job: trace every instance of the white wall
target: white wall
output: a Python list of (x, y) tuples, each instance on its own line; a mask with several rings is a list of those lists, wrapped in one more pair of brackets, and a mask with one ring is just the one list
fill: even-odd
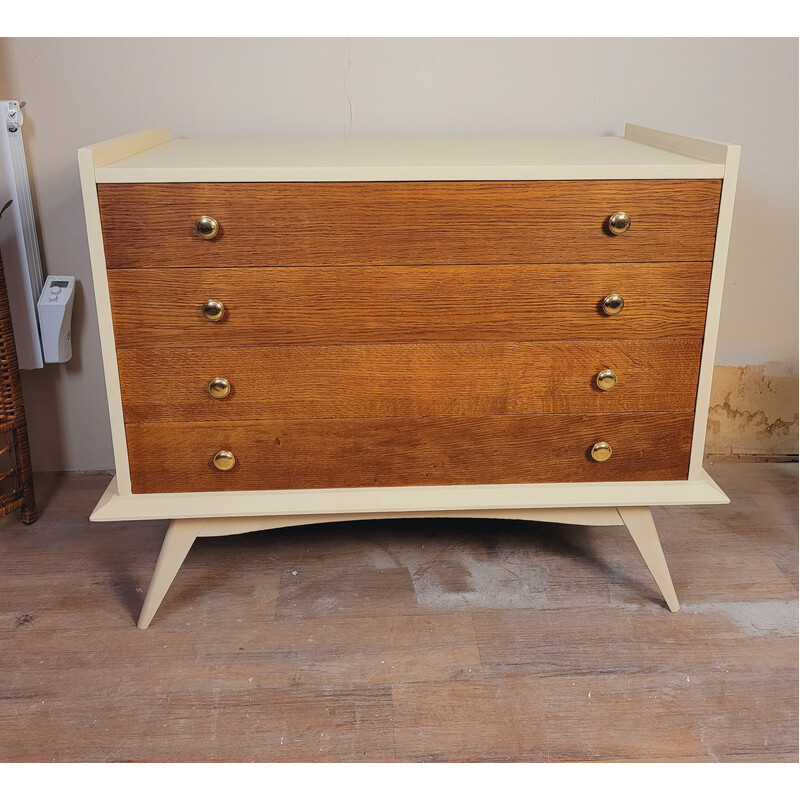
[(741, 365), (777, 362), (792, 372), (797, 361), (798, 115), (798, 48), (796, 39), (112, 39), (0, 39), (0, 98), (27, 100), (25, 134), (47, 271), (77, 275), (81, 285), (76, 309), (74, 361), (24, 376), (24, 386), (35, 469), (104, 469), (113, 466), (75, 152), (79, 146), (165, 123), (174, 137), (277, 137), (534, 135), (539, 134), (620, 135), (626, 121), (742, 144), (743, 153), (717, 360), (719, 364)]

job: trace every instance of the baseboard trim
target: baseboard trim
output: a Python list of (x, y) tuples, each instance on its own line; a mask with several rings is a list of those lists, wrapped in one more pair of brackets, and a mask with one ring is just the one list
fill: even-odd
[(705, 461), (711, 463), (719, 462), (772, 463), (791, 463), (798, 462), (798, 454), (727, 454), (706, 454)]

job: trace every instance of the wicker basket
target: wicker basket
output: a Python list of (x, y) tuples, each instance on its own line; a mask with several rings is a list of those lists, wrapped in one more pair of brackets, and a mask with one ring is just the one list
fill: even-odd
[(20, 508), (22, 523), (29, 524), (37, 520), (27, 429), (17, 357), (2, 261), (0, 256), (0, 517)]

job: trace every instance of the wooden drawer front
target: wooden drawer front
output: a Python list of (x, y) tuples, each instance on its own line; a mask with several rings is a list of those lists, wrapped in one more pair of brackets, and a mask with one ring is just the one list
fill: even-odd
[[(287, 265), (401, 265), (626, 261), (707, 261), (712, 260), (721, 180), (624, 180), (608, 181), (239, 183), (195, 184), (100, 184), (98, 192), (108, 268)], [(215, 240), (203, 240), (194, 233), (194, 223), (203, 215), (213, 216), (221, 227)], [(619, 236), (609, 234), (606, 223), (609, 215), (624, 210), (633, 220), (629, 232)]]
[[(162, 270), (115, 270), (108, 273), (117, 348), (143, 347), (248, 346), (275, 344), (321, 344), (436, 341), (691, 338), (703, 336), (711, 263), (682, 263), (429, 267), (293, 268)], [(607, 316), (599, 309), (603, 297), (615, 292), (624, 296), (625, 309), (614, 317)], [(202, 304), (211, 297), (225, 304), (225, 316), (216, 323), (203, 318)]]
[[(621, 411), (693, 411), (702, 339), (607, 342), (430, 343), (385, 345), (300, 346), (207, 349), (177, 348), (120, 350), (118, 355), (125, 420), (129, 422), (438, 416)], [(228, 396), (214, 400), (206, 388), (214, 378), (224, 378), (230, 385)], [(598, 373), (613, 369), (618, 383), (605, 392), (596, 385)]]
[[(283, 420), (235, 423), (155, 423), (126, 425), (133, 492), (138, 493), (427, 485), (666, 480), (687, 478), (693, 414), (688, 413), (608, 414), (358, 419)], [(607, 462), (597, 463), (588, 456), (593, 443), (606, 440), (614, 451)], [(237, 462), (229, 472), (220, 472), (213, 465), (213, 455), (222, 449), (233, 453)]]

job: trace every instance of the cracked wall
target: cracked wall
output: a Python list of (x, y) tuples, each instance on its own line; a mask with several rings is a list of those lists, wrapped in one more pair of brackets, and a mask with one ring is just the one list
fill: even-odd
[(798, 454), (798, 378), (794, 365), (778, 362), (770, 362), (762, 365), (734, 366), (715, 366), (707, 428), (706, 453), (711, 456), (789, 456)]

